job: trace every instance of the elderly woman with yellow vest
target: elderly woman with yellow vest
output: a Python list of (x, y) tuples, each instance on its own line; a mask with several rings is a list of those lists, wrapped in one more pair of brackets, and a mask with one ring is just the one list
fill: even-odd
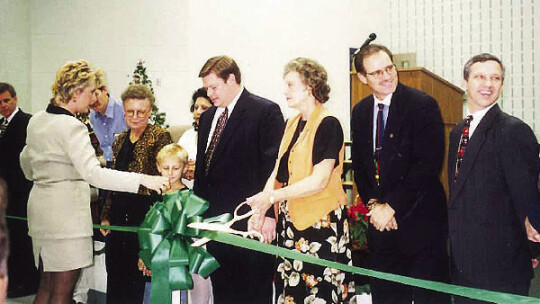
[[(304, 58), (296, 58), (286, 65), (284, 71), (285, 95), (289, 107), (297, 109), (300, 113), (288, 120), (275, 167), (263, 191), (246, 200), (256, 212), (250, 220), (250, 227), (263, 233), (266, 241), (271, 241), (275, 236), (273, 219), (264, 216), (268, 209), (278, 202), (279, 213), (277, 224), (278, 246), (316, 256), (321, 258), (352, 265), (349, 241), (349, 232), (344, 207), (346, 200), (341, 182), (344, 154), (344, 140), (343, 131), (339, 121), (321, 105), (327, 101), (330, 88), (327, 82), (327, 72), (317, 61)], [(336, 269), (323, 267), (279, 257), (277, 263), (277, 291), (278, 303), (311, 303), (324, 300), (328, 303), (347, 303), (354, 288), (354, 283), (348, 274)]]

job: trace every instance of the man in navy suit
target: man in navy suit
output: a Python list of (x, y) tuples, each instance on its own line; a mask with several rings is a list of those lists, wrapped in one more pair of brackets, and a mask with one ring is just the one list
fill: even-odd
[[(26, 143), (26, 129), (31, 115), (24, 112), (17, 106), (18, 100), (15, 90), (11, 84), (0, 82), (0, 177), (6, 181), (8, 189), (8, 200), (7, 215), (26, 217), (27, 213), (27, 204), (29, 193), (33, 184), (25, 178), (20, 166), (19, 155)], [(18, 297), (33, 294), (37, 291), (37, 286), (39, 279), (37, 270), (34, 266), (33, 254), (27, 225), (24, 221), (9, 219), (7, 221), (10, 239), (10, 251), (15, 254), (9, 255), (8, 262), (9, 282), (8, 297)]]
[[(208, 217), (234, 211), (235, 207), (247, 198), (261, 191), (274, 166), (284, 128), (284, 121), (280, 108), (276, 103), (252, 94), (242, 86), (240, 69), (232, 58), (225, 56), (218, 56), (209, 59), (202, 68), (199, 74), (206, 90), (214, 105), (202, 114), (199, 126), (194, 188), (195, 193), (210, 202), (210, 207), (204, 216)], [(271, 296), (274, 260), (271, 256), (222, 244), (212, 242), (208, 244), (208, 251), (216, 257), (221, 266), (212, 276), (214, 291), (215, 303), (269, 303)], [(275, 218), (269, 213), (263, 228), (267, 231), (275, 230)], [(248, 223), (242, 222), (232, 228), (246, 230)]]
[[(452, 266), (452, 279), (455, 284), (516, 294), (527, 295), (533, 272), (525, 225), (527, 214), (531, 205), (537, 203), (538, 144), (535, 135), (529, 126), (520, 120), (503, 112), (497, 104), (504, 83), (504, 68), (502, 62), (495, 56), (485, 53), (472, 57), (465, 65), (463, 74), (467, 95), (467, 119), (456, 126), (450, 134), (448, 169), (450, 195), (449, 204), (449, 230)], [(486, 303), (456, 296), (455, 303)]]
[[(352, 141), (352, 163), (355, 181), (360, 197), (367, 203), (371, 217), (368, 232), (368, 245), (370, 249), (370, 267), (375, 270), (443, 282), (448, 280), (446, 240), (447, 236), (447, 211), (445, 194), (438, 177), (444, 159), (444, 139), (443, 122), (437, 102), (429, 95), (399, 83), (396, 68), (392, 61), (392, 54), (385, 46), (372, 44), (362, 48), (355, 58), (355, 66), (360, 80), (371, 88), (373, 94), (363, 99), (354, 107), (351, 119)], [(449, 303), (449, 296), (424, 289), (415, 288), (382, 280), (373, 279), (371, 283), (372, 299), (374, 304), (393, 303)]]

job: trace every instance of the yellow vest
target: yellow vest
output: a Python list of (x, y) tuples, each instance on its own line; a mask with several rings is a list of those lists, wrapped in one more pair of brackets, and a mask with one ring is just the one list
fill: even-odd
[[(320, 192), (313, 195), (288, 200), (288, 210), (293, 224), (299, 231), (304, 230), (317, 222), (341, 205), (346, 203), (346, 196), (342, 188), (341, 178), (344, 156), (344, 145), (342, 145), (339, 154), (339, 165), (333, 169), (327, 187)], [(332, 115), (322, 105), (318, 105), (306, 123), (306, 125), (291, 150), (288, 164), (289, 174), (289, 179), (288, 184), (292, 185), (301, 180), (311, 175), (313, 171), (313, 167), (312, 156), (314, 141), (317, 129), (324, 118)], [(280, 147), (278, 161), (282, 158), (283, 154), (287, 151), (296, 129), (301, 118), (301, 114), (298, 115), (288, 121)], [(279, 161), (276, 164), (276, 171), (279, 165)]]

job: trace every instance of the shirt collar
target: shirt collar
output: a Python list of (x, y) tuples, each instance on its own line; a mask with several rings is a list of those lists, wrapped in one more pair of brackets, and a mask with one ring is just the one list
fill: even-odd
[(391, 98), (392, 100), (393, 93), (388, 94), (383, 100), (379, 100), (375, 95), (376, 94), (373, 94), (375, 102), (375, 105), (382, 104), (389, 107), (391, 103)]
[(63, 114), (67, 115), (74, 116), (70, 111), (61, 107), (56, 106), (52, 104), (49, 104), (47, 107), (46, 112), (52, 114)]
[[(113, 98), (109, 95), (108, 96), (109, 98), (106, 110), (104, 116), (111, 118), (114, 118), (114, 112), (115, 114), (114, 108), (116, 107), (116, 103), (115, 103)], [(102, 114), (100, 113), (99, 113), (100, 115)]]
[[(244, 90), (244, 87), (242, 86), (239, 92), (233, 99), (230, 104), (226, 107), (228, 110), (228, 116), (229, 118), (234, 108), (238, 101)], [(219, 106), (216, 112), (216, 113), (220, 114), (221, 113), (224, 111), (224, 108), (220, 108)]]
[(17, 106), (15, 109), (6, 120), (7, 120), (7, 123), (10, 123), (13, 118), (19, 110), (19, 109)]
[(485, 108), (474, 113), (471, 113), (468, 109), (467, 112), (467, 116), (472, 115), (473, 118), (472, 121), (479, 123), (486, 114), (496, 103), (496, 102), (494, 103), (486, 108)]

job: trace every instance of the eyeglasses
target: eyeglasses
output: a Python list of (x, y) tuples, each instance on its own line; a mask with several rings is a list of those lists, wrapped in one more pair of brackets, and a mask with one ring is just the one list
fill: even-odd
[(395, 66), (396, 65), (392, 64), (387, 66), (383, 69), (377, 70), (373, 72), (367, 73), (366, 71), (366, 74), (378, 79), (380, 79), (384, 77), (385, 73), (387, 73), (391, 75), (394, 75), (396, 71)]
[(136, 116), (140, 118), (142, 118), (146, 116), (149, 111), (150, 110), (143, 110), (145, 111), (137, 110), (126, 110), (125, 113), (126, 117), (132, 118), (132, 117)]

